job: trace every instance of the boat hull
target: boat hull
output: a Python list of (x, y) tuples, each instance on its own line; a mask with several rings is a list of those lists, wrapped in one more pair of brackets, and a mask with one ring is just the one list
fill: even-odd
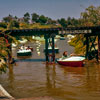
[(83, 65), (83, 61), (65, 61), (67, 62), (63, 61), (56, 61), (61, 65), (73, 67), (83, 67), (84, 63)]
[[(59, 53), (59, 49), (55, 49), (55, 51), (54, 49), (55, 53)], [(51, 53), (52, 53), (52, 49), (48, 49), (48, 52)], [(45, 48), (44, 51), (45, 53)]]
[(17, 56), (31, 56), (33, 54), (30, 52), (27, 52), (23, 53), (17, 53)]
[(60, 40), (65, 40), (65, 37), (60, 37)]

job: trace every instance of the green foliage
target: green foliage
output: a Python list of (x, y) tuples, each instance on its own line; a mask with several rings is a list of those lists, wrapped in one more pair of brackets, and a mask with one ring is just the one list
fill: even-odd
[(13, 22), (13, 26), (17, 28), (19, 28), (19, 22), (15, 20)]
[(74, 18), (68, 17), (67, 20), (67, 27), (71, 27), (69, 26), (73, 27), (78, 26), (80, 25), (79, 20)]
[(19, 28), (21, 29), (25, 29), (30, 28), (30, 25), (24, 22), (23, 22), (19, 24)]
[(34, 23), (38, 22), (39, 16), (38, 14), (34, 13), (32, 15), (31, 13), (32, 19), (33, 24)]
[(14, 24), (13, 21), (10, 21), (7, 27), (7, 29), (13, 29)]
[[(5, 35), (5, 30), (3, 30), (2, 32), (0, 32), (0, 35), (2, 35), (2, 37), (0, 37), (0, 73), (3, 71), (3, 72), (6, 72), (7, 64), (4, 62), (4, 59), (8, 58), (8, 54), (10, 54), (11, 53), (9, 49), (10, 43), (9, 42), (7, 43), (7, 40), (11, 41), (15, 43), (18, 41), (15, 38), (9, 35), (9, 33)], [(1, 60), (3, 60), (3, 63), (1, 63)], [(6, 39), (8, 39), (6, 40)]]
[(39, 18), (38, 22), (42, 24), (46, 24), (47, 20), (49, 19), (43, 15), (42, 14)]
[(85, 52), (84, 40), (84, 36), (82, 35), (77, 35), (76, 37), (75, 35), (75, 39), (74, 37), (69, 44), (70, 44), (70, 45), (75, 47), (75, 53), (79, 54), (77, 53), (84, 54)]
[(65, 19), (63, 18), (59, 19), (58, 20), (58, 21), (61, 25), (63, 27), (67, 27), (67, 24)]
[(7, 27), (7, 29), (18, 29), (19, 27), (19, 22), (15, 20), (11, 20), (13, 21), (10, 21)]
[(83, 25), (88, 26), (100, 25), (100, 6), (96, 7), (92, 5), (90, 6), (84, 10), (86, 11), (81, 13), (81, 18), (83, 22)]
[(0, 27), (3, 28), (7, 28), (7, 23), (4, 22), (0, 22)]
[(1, 60), (2, 60), (8, 56), (8, 53), (9, 51), (6, 45), (6, 43), (4, 37), (0, 37), (0, 73), (3, 72), (7, 71), (6, 70), (6, 64), (1, 62)]
[(30, 14), (28, 13), (29, 12), (25, 13), (23, 19), (24, 17), (24, 22), (29, 23), (30, 18)]
[[(58, 26), (50, 24), (44, 25), (39, 24), (41, 23), (33, 23), (35, 24), (30, 24), (30, 26), (28, 27), (33, 28), (57, 28)], [(59, 27), (60, 27), (60, 26), (59, 25)]]
[(8, 16), (3, 18), (3, 20), (5, 23), (9, 23), (13, 18), (13, 16), (9, 14)]

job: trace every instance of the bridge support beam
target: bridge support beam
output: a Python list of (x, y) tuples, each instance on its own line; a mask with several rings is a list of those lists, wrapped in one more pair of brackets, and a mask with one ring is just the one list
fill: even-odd
[(54, 63), (55, 59), (55, 48), (54, 37), (52, 37), (52, 60)]
[(87, 35), (86, 38), (86, 56), (85, 54), (86, 58), (87, 59), (88, 59), (89, 47), (89, 40)]
[(100, 61), (100, 36), (98, 34), (98, 61)]
[(48, 43), (49, 45), (48, 40), (48, 36), (45, 36), (45, 53), (46, 61), (49, 62), (49, 56), (48, 58), (49, 54), (48, 49)]
[[(45, 52), (46, 62), (54, 62), (55, 60), (55, 41), (54, 40), (55, 34), (51, 34), (51, 36), (45, 35)], [(52, 48), (52, 52), (49, 52), (48, 47), (51, 46)]]

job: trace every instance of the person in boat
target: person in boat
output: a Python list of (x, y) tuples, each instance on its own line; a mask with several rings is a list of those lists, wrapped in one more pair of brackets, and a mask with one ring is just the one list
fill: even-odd
[(68, 56), (68, 55), (67, 51), (64, 51), (62, 58), (63, 59), (67, 58)]
[(29, 50), (30, 48), (30, 46), (28, 46), (26, 50)]
[(30, 50), (33, 51), (33, 48), (29, 46), (28, 46), (26, 50)]
[(25, 45), (24, 44), (19, 48), (22, 50), (26, 49), (25, 48)]

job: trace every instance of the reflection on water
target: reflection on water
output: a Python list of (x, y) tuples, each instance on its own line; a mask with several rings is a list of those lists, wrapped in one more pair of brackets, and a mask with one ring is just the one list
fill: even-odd
[[(5, 74), (0, 75), (0, 82), (9, 93), (16, 98), (35, 97), (44, 96), (48, 96), (52, 97), (56, 100), (90, 100), (88, 99), (95, 100), (100, 100), (100, 65), (96, 63), (86, 63), (85, 67), (66, 67), (56, 64), (46, 64), (45, 62), (29, 61), (23, 61), (21, 60), (17, 62), (17, 66), (14, 66), (10, 65), (9, 68), (8, 72)], [(66, 48), (69, 53), (73, 52), (73, 48), (72, 48), (67, 44), (65, 39), (63, 42), (57, 42), (60, 49), (60, 54), (55, 56), (60, 57), (61, 55)], [(44, 57), (43, 51), (44, 45), (41, 45), (39, 50), (41, 51), (40, 56), (37, 55), (37, 49), (36, 51), (37, 45), (35, 44), (29, 44), (34, 47), (34, 51), (32, 57), (29, 59), (44, 59), (45, 55)], [(17, 50), (13, 51), (13, 55), (19, 60), (21, 58), (17, 58), (16, 55), (16, 51)]]
[(36, 49), (37, 48), (36, 50), (39, 57), (40, 55), (40, 48), (41, 44), (38, 40), (37, 42), (36, 40), (37, 45)]
[[(46, 66), (46, 72), (47, 84), (46, 85), (48, 90), (51, 88), (56, 88), (56, 80), (55, 82), (56, 72), (55, 65), (49, 66), (47, 63)], [(51, 71), (50, 67), (52, 67), (52, 75), (50, 75), (50, 69)]]
[(14, 87), (14, 83), (13, 85), (14, 80), (14, 76), (13, 69), (13, 65), (11, 64), (9, 64), (9, 68), (8, 77), (9, 82), (9, 86), (12, 90)]

